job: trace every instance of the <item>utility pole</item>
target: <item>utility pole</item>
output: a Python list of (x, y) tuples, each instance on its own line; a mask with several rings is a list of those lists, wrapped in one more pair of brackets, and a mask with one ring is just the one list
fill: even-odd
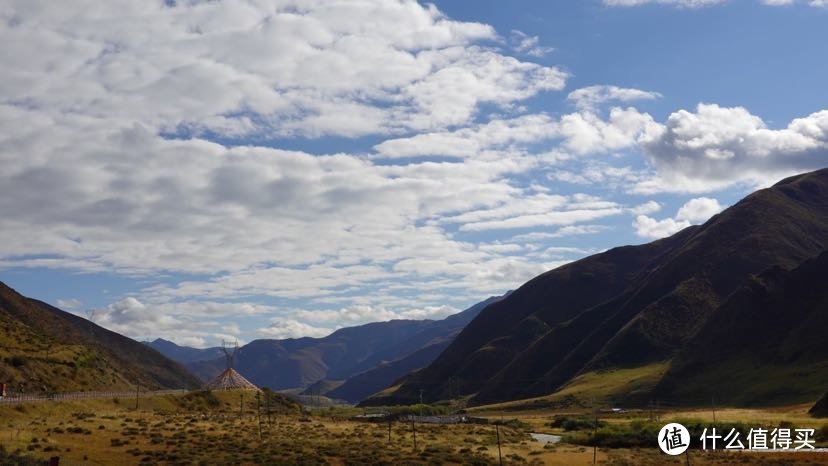
[(421, 417), (423, 414), (422, 410), (423, 408), (423, 391), (422, 387), (419, 391), (419, 402), (420, 406), (419, 407), (420, 413), (419, 413)]
[(716, 424), (716, 417), (715, 404), (715, 400), (714, 395), (711, 395), (711, 405), (713, 417), (713, 423)]
[(257, 414), (258, 426), (258, 430), (260, 442), (261, 442), (262, 438), (261, 414), (260, 405), (260, 392), (257, 391), (256, 394)]
[(239, 417), (242, 417), (243, 415), (243, 394), (244, 396), (243, 390), (240, 394), (240, 408)]
[(390, 415), (388, 417), (388, 439), (389, 445), (392, 441), (391, 437), (392, 433), (392, 421)]
[(271, 393), (268, 391), (266, 394), (267, 413), (268, 417), (268, 425), (270, 428), (271, 424)]
[(660, 403), (658, 399), (655, 400), (656, 406), (655, 405), (656, 413), (656, 415), (655, 413), (657, 423), (659, 420), (660, 422)]
[(496, 429), (496, 434), (498, 450), (499, 460), (499, 465), (501, 466), (503, 465), (500, 439), (499, 430), (499, 424), (495, 423)]
[(414, 418), (412, 415), (412, 421), (411, 419), (412, 424), (413, 440), (414, 449), (415, 451), (417, 450), (416, 431)]
[(136, 390), (135, 407), (136, 412), (138, 409), (138, 402), (140, 387), (140, 382), (136, 383)]
[(597, 440), (596, 436), (597, 434), (598, 418), (595, 403), (594, 397), (592, 397), (592, 404), (594, 421), (593, 436), (593, 464), (597, 464)]

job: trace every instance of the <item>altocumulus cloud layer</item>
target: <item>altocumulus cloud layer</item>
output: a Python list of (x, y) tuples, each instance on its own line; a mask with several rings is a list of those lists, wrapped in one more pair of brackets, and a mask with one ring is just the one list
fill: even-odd
[[(190, 345), (240, 331), (220, 318), (228, 316), (258, 316), (264, 336), (322, 335), (340, 326), (385, 319), (442, 317), (456, 311), (457, 306), (512, 287), (587, 250), (562, 250), (543, 242), (551, 238), (601, 232), (601, 219), (623, 215), (641, 237), (660, 237), (722, 210), (717, 200), (701, 196), (686, 203), (673, 218), (650, 218), (661, 206), (646, 196), (660, 192), (703, 193), (735, 185), (760, 186), (787, 174), (820, 166), (828, 141), (828, 111), (797, 118), (782, 129), (771, 129), (746, 109), (703, 104), (692, 110), (678, 110), (661, 123), (632, 105), (661, 97), (658, 92), (601, 85), (566, 91), (569, 72), (509, 55), (504, 38), (489, 25), (451, 20), (434, 7), (410, 1), (392, 1), (52, 2), (25, 0), (0, 5), (0, 182), (0, 267), (52, 268), (133, 275), (186, 274), (192, 278), (159, 282), (97, 311), (99, 323), (134, 336), (166, 334)], [(601, 183), (645, 196), (633, 204), (577, 192), (561, 194), (526, 177), (573, 184)], [(274, 141), (373, 138), (363, 151), (315, 153), (285, 149)], [(542, 93), (560, 93), (572, 110), (559, 115), (525, 110), (523, 103)], [(529, 59), (553, 50), (522, 33), (505, 31)], [(607, 165), (605, 156), (623, 151), (641, 155), (646, 169)], [(581, 171), (563, 170), (558, 164), (575, 160), (583, 163)]]

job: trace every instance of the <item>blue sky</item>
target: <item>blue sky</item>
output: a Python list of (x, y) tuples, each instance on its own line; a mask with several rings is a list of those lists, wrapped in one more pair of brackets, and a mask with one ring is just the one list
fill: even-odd
[(0, 280), (14, 288), (137, 339), (162, 337), (193, 346), (215, 345), (223, 338), (254, 339), (325, 335), (340, 327), (395, 318), (440, 318), (519, 285), (541, 272), (613, 246), (646, 242), (702, 222), (748, 193), (790, 174), (828, 166), (828, 59), (828, 4), (820, 0), (746, 0), (444, 1), (229, 1), (63, 2), (12, 1), (0, 6), (0, 58), (0, 163)]

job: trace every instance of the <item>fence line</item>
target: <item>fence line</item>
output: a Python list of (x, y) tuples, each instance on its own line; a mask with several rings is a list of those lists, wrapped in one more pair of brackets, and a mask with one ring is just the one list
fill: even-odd
[(0, 404), (14, 404), (51, 401), (110, 398), (132, 398), (137, 397), (141, 398), (173, 394), (186, 393), (188, 390), (180, 389), (175, 389), (171, 390), (134, 391), (101, 391), (79, 392), (69, 392), (49, 394), (21, 394), (3, 397), (0, 397)]

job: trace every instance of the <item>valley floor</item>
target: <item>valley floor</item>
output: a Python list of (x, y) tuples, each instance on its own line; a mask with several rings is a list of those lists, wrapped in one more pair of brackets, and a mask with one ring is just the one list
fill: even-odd
[[(494, 425), (416, 425), (416, 449), (411, 424), (396, 422), (390, 426), (384, 423), (366, 423), (347, 420), (345, 412), (324, 409), (307, 416), (284, 404), (275, 415), (259, 414), (253, 394), (228, 392), (162, 396), (140, 399), (136, 410), (134, 399), (58, 401), (16, 406), (0, 405), (0, 443), (7, 456), (20, 455), (43, 459), (60, 455), (61, 465), (198, 464), (498, 464), (497, 432)], [(557, 412), (503, 412), (480, 413), (505, 422), (499, 429), (503, 464), (572, 465), (593, 464), (592, 446), (565, 443), (572, 432), (550, 426)], [(689, 464), (828, 464), (828, 453), (770, 453), (706, 451), (690, 449)], [(782, 410), (722, 410), (717, 413), (718, 422), (740, 421), (748, 424), (769, 425), (783, 422), (825, 430), (826, 421), (809, 419), (800, 406)], [(633, 448), (597, 448), (597, 464), (639, 465), (687, 464), (688, 457), (667, 457), (659, 451), (654, 440), (651, 447)], [(626, 412), (604, 417), (611, 426), (623, 429), (650, 413)], [(704, 411), (689, 410), (681, 412), (661, 413), (659, 422), (680, 419), (704, 419)], [(532, 440), (527, 432), (563, 434), (564, 444), (544, 445)], [(574, 418), (585, 413), (567, 413)]]

